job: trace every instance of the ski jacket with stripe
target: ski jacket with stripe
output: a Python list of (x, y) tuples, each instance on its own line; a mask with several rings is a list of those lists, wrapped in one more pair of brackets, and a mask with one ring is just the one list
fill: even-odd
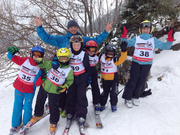
[[(13, 84), (14, 88), (21, 92), (26, 93), (31, 93), (35, 92), (36, 88), (36, 86), (40, 86), (41, 85), (43, 81), (41, 79), (42, 70), (41, 68), (35, 76), (34, 80), (35, 81), (30, 84), (28, 84), (24, 82), (23, 81), (20, 77), (20, 75), (18, 75), (18, 76), (14, 82)], [(33, 59), (29, 57), (22, 57), (15, 55), (13, 55), (9, 52), (8, 51), (7, 57), (13, 62), (20, 66), (24, 64), (27, 60), (29, 60), (29, 64), (33, 66), (37, 67), (37, 65), (34, 60), (35, 59)]]

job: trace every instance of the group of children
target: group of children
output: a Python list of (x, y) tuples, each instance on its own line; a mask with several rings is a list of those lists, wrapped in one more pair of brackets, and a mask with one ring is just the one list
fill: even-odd
[[(146, 20), (140, 24), (140, 35), (126, 42), (127, 31), (126, 27), (123, 27), (123, 33), (121, 36), (121, 42), (120, 46), (121, 50), (121, 57), (116, 57), (116, 45), (110, 44), (110, 43), (105, 46), (105, 52), (101, 53), (97, 53), (97, 44), (95, 41), (91, 40), (85, 43), (85, 50), (83, 47), (83, 38), (79, 35), (73, 35), (70, 40), (70, 48), (59, 48), (56, 54), (57, 61), (47, 61), (43, 59), (44, 51), (40, 46), (36, 46), (31, 49), (30, 56), (25, 58), (15, 55), (18, 51), (18, 47), (8, 47), (8, 58), (20, 66), (20, 71), (18, 76), (13, 85), (15, 88), (15, 97), (12, 121), (12, 127), (10, 130), (10, 135), (18, 131), (21, 124), (26, 125), (29, 120), (33, 124), (43, 116), (44, 106), (47, 96), (50, 110), (50, 134), (55, 133), (60, 116), (60, 103), (64, 104), (67, 116), (67, 120), (76, 118), (78, 124), (83, 126), (85, 123), (87, 112), (88, 101), (86, 95), (86, 89), (89, 84), (91, 85), (93, 98), (93, 102), (95, 113), (99, 113), (99, 111), (103, 111), (105, 108), (109, 94), (112, 113), (117, 110), (118, 94), (118, 70), (117, 66), (123, 63), (127, 57), (127, 52), (126, 48), (130, 46), (135, 46), (135, 47), (130, 74), (130, 78), (127, 84), (126, 84), (123, 96), (126, 105), (130, 108), (134, 105), (139, 106), (139, 101), (140, 91), (144, 84), (152, 64), (153, 54), (153, 49), (156, 47), (162, 49), (169, 49), (174, 41), (173, 36), (173, 30), (169, 31), (167, 42), (163, 43), (151, 35), (152, 29), (152, 24)], [(98, 83), (96, 65), (99, 62), (101, 66), (101, 74), (103, 90), (101, 95)], [(37, 96), (34, 115), (31, 119), (32, 113), (32, 100), (34, 96), (36, 86), (38, 86), (41, 85)], [(22, 118), (22, 109), (24, 109), (24, 113)], [(50, 70), (47, 75), (46, 69)]]

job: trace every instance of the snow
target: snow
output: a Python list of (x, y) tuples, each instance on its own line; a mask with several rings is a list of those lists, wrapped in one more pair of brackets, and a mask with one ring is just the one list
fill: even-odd
[[(180, 129), (179, 127), (180, 123), (180, 97), (179, 99), (180, 91), (180, 55), (180, 51), (165, 50), (158, 54), (154, 54), (154, 58), (153, 65), (151, 69), (151, 77), (148, 82), (148, 86), (152, 89), (152, 95), (144, 98), (140, 98), (140, 104), (138, 107), (128, 108), (124, 105), (122, 97), (122, 91), (118, 97), (119, 101), (117, 106), (118, 110), (113, 113), (110, 108), (110, 103), (108, 102), (104, 111), (100, 113), (104, 128), (102, 129), (96, 129), (95, 124), (95, 120), (93, 110), (91, 90), (87, 91), (87, 95), (89, 103), (87, 117), (87, 121), (91, 126), (84, 131), (89, 135), (120, 135), (118, 134), (127, 135), (180, 135)], [(0, 82), (0, 118), (0, 124), (1, 130), (0, 135), (7, 135), (11, 126), (11, 116), (13, 107), (14, 89), (12, 85), (15, 78), (11, 78), (11, 79)], [(47, 135), (49, 128), (49, 116), (46, 117), (33, 126), (27, 131), (27, 135)], [(56, 134), (62, 134), (65, 126), (66, 120), (65, 118), (61, 118), (58, 124), (58, 128)], [(74, 121), (70, 130), (69, 135), (79, 135), (78, 127)], [(33, 103), (33, 107), (34, 107), (38, 90), (38, 87), (36, 93)], [(175, 34), (176, 39), (180, 36), (180, 32)], [(157, 77), (162, 77), (162, 81), (158, 81)], [(120, 91), (124, 86), (121, 85), (119, 88)]]

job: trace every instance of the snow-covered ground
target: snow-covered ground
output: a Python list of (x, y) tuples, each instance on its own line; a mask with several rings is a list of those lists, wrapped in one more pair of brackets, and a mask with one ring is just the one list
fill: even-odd
[[(151, 69), (151, 77), (148, 83), (149, 86), (152, 90), (152, 95), (145, 98), (140, 98), (140, 106), (136, 107), (135, 105), (132, 109), (126, 107), (122, 98), (121, 99), (122, 93), (119, 96), (119, 101), (117, 107), (118, 109), (115, 113), (111, 112), (109, 101), (106, 108), (100, 115), (105, 128), (101, 129), (96, 129), (95, 124), (95, 120), (93, 110), (91, 91), (89, 90), (87, 94), (89, 102), (87, 118), (87, 122), (91, 125), (86, 130), (87, 135), (151, 135), (180, 135), (180, 129), (179, 127), (180, 123), (180, 61), (180, 51), (175, 51), (169, 50), (167, 51), (163, 51), (159, 54), (154, 54), (154, 61), (153, 65)], [(1, 130), (0, 135), (8, 135), (11, 124), (11, 117), (13, 105), (14, 95), (14, 89), (12, 85), (14, 78), (6, 80), (0, 83), (0, 128)], [(47, 135), (49, 128), (49, 116), (40, 121), (28, 130), (27, 135)], [(56, 134), (62, 134), (66, 123), (66, 118), (61, 118), (58, 124), (58, 128)], [(69, 135), (79, 135), (78, 127), (74, 121), (70, 130)], [(176, 39), (176, 43), (180, 43), (180, 41), (177, 40), (180, 35), (180, 32), (175, 34)], [(158, 81), (157, 77), (162, 77), (162, 81)], [(35, 105), (36, 95), (35, 96), (33, 106)], [(120, 86), (119, 89), (120, 90), (125, 86)], [(37, 95), (38, 88), (36, 92)]]

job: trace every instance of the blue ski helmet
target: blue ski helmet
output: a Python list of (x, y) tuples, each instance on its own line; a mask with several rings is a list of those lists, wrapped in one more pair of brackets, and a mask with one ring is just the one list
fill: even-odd
[(36, 51), (41, 52), (44, 56), (44, 52), (45, 53), (43, 48), (40, 46), (36, 46), (32, 48), (30, 52), (30, 56), (32, 57), (33, 56), (33, 52)]

